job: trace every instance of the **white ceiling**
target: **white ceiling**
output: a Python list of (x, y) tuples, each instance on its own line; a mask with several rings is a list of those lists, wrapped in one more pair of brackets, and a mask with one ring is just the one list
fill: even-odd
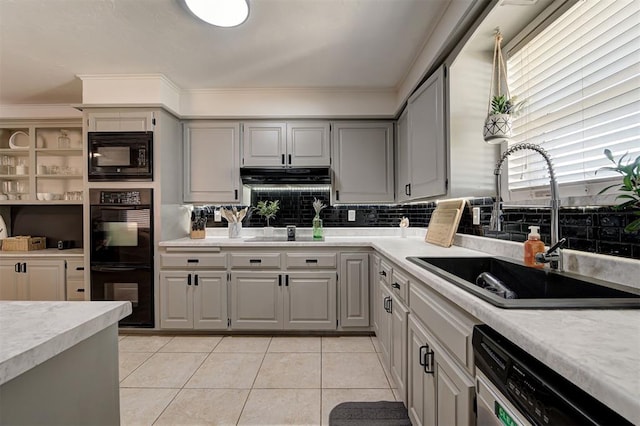
[(358, 88), (395, 89), (400, 85), (447, 5), (455, 0), (250, 0), (250, 16), (244, 24), (235, 28), (216, 28), (196, 19), (186, 9), (181, 0), (0, 0), (0, 104), (33, 104), (80, 103), (82, 86), (77, 74), (131, 74), (162, 73), (183, 89), (252, 88)]

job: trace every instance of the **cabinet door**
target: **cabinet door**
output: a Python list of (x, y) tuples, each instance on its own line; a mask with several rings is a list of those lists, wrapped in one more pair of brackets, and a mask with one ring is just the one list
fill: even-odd
[(446, 194), (446, 181), (447, 177), (446, 160), (444, 89), (445, 85), (444, 68), (440, 67), (409, 99), (408, 105), (409, 150), (410, 168), (410, 198), (420, 198)]
[(473, 406), (474, 392), (474, 381), (461, 369), (456, 364), (446, 353), (441, 350), (435, 349), (434, 365), (437, 385), (436, 391), (437, 399), (437, 424), (459, 426), (472, 424), (475, 417)]
[(292, 166), (302, 166), (306, 167), (321, 166), (330, 167), (330, 124), (327, 122), (306, 122), (293, 122), (287, 123), (287, 165)]
[(381, 313), (380, 314), (378, 339), (383, 366), (387, 372), (388, 371), (390, 358), (391, 342), (391, 315), (387, 310), (388, 302), (391, 298), (391, 292), (381, 280), (378, 285), (378, 287)]
[(412, 315), (409, 315), (408, 324), (407, 381), (407, 389), (408, 391), (406, 404), (412, 424), (416, 426), (427, 426), (441, 424), (436, 422), (436, 386), (435, 375), (432, 368), (427, 368), (429, 372), (425, 372), (425, 367), (420, 363), (424, 363), (425, 347), (430, 343), (427, 337), (427, 334), (422, 325), (418, 323)]
[(394, 202), (393, 139), (393, 125), (389, 123), (376, 123), (357, 122), (353, 123), (336, 123), (333, 128), (332, 135), (333, 168), (334, 176), (334, 201), (338, 203), (389, 202)]
[(24, 293), (24, 279), (22, 273), (16, 272), (17, 264), (18, 264), (17, 259), (12, 260), (0, 260), (0, 300), (23, 300), (24, 298), (23, 291)]
[(125, 111), (121, 112), (95, 112), (89, 113), (88, 131), (153, 131), (154, 117), (152, 112), (146, 112)]
[(282, 274), (271, 272), (248, 271), (250, 272), (231, 272), (231, 329), (283, 329), (283, 300), (282, 291), (283, 279)]
[(247, 167), (254, 166), (276, 166), (286, 167), (286, 123), (282, 122), (244, 122), (244, 126), (242, 146), (243, 148), (243, 156), (242, 165)]
[(337, 329), (336, 320), (336, 272), (295, 272), (285, 275), (284, 298), (284, 328), (296, 330), (333, 330)]
[(403, 401), (406, 405), (407, 399), (407, 391), (406, 387), (407, 373), (407, 331), (408, 309), (396, 298), (394, 298), (391, 307), (391, 338), (389, 368), (390, 374)]
[(48, 301), (62, 301), (66, 300), (65, 290), (66, 286), (65, 273), (65, 264), (64, 260), (35, 260), (27, 262), (26, 274), (27, 278), (25, 300)]
[(374, 254), (371, 257), (372, 261), (370, 267), (370, 293), (372, 296), (372, 300), (370, 304), (372, 312), (371, 315), (372, 316), (373, 328), (376, 335), (378, 335), (379, 318), (381, 307), (381, 300), (379, 301), (380, 295), (378, 291), (378, 275), (380, 268), (380, 257)]
[(226, 329), (228, 317), (227, 312), (227, 276), (226, 272), (195, 271), (193, 281), (193, 299), (194, 329)]
[(193, 296), (192, 289), (193, 285), (189, 285), (189, 280), (190, 272), (186, 271), (162, 271), (160, 274), (160, 281), (159, 285), (160, 295), (160, 324), (161, 328), (181, 329), (189, 329), (193, 328)]
[(409, 140), (408, 115), (408, 111), (406, 108), (397, 121), (396, 134), (395, 169), (395, 187), (396, 201), (400, 202), (405, 201), (411, 198), (410, 173)]
[(67, 260), (66, 271), (66, 300), (71, 301), (84, 301), (86, 292), (84, 277), (84, 261), (82, 260), (72, 259), (74, 260)]
[(370, 325), (369, 312), (369, 274), (368, 253), (341, 253), (340, 258), (340, 321), (342, 327), (367, 327)]
[(184, 175), (184, 202), (239, 202), (239, 196), (240, 180), (239, 175), (240, 159), (240, 127), (239, 123), (226, 123), (198, 122), (185, 125), (183, 145)]

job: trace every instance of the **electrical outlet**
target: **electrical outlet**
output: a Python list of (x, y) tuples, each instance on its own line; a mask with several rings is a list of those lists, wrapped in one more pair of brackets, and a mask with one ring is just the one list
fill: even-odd
[(475, 207), (472, 209), (473, 215), (473, 225), (480, 225), (480, 209), (479, 207)]
[(354, 222), (356, 219), (356, 211), (354, 210), (348, 210), (348, 221), (350, 222)]
[(221, 222), (222, 220), (221, 214), (221, 210), (218, 209), (214, 211), (214, 222)]

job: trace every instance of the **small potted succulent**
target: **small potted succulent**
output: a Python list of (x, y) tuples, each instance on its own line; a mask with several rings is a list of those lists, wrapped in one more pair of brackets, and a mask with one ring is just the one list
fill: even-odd
[(634, 215), (639, 217), (631, 222), (624, 228), (624, 232), (631, 233), (640, 230), (640, 156), (636, 157), (633, 162), (630, 156), (625, 165), (623, 162), (628, 153), (623, 154), (617, 161), (613, 158), (612, 152), (608, 149), (604, 149), (604, 154), (614, 165), (614, 167), (603, 167), (598, 170), (603, 170), (612, 171), (622, 175), (622, 184), (618, 183), (608, 186), (598, 193), (601, 194), (616, 187), (620, 193), (616, 198), (623, 201), (614, 208), (618, 209), (631, 209)]
[(491, 100), (489, 112), (484, 126), (483, 133), (484, 140), (489, 143), (499, 143), (506, 139), (508, 139), (512, 136), (513, 118), (518, 115), (524, 105), (524, 101), (518, 102), (516, 96), (509, 98), (505, 94), (497, 96), (493, 96)]
[(255, 209), (257, 214), (265, 218), (266, 220), (266, 227), (264, 227), (264, 237), (271, 237), (273, 234), (273, 227), (270, 226), (270, 219), (274, 219), (279, 209), (279, 199), (274, 201), (259, 201)]

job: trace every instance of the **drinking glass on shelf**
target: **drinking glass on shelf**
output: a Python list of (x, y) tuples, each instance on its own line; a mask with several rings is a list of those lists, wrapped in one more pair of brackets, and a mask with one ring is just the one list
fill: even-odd
[(61, 129), (60, 131), (60, 135), (58, 138), (58, 148), (62, 149), (66, 149), (70, 147), (70, 139), (67, 134), (67, 130)]
[(49, 174), (56, 175), (60, 174), (60, 166), (56, 165), (53, 165), (49, 167)]

